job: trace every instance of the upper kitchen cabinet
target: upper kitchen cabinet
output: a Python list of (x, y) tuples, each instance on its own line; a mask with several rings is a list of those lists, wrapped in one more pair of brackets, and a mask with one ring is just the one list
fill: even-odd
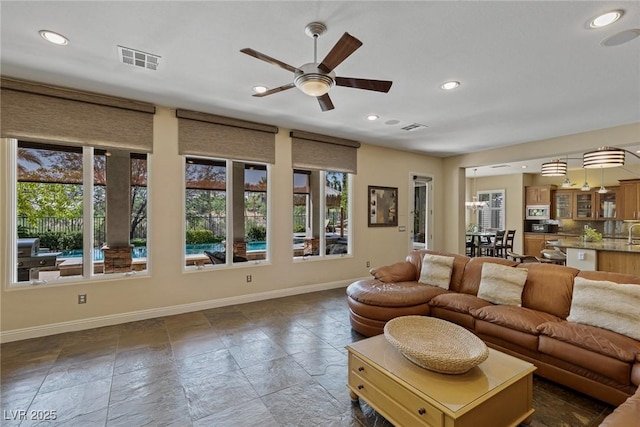
[(620, 196), (619, 206), (620, 212), (617, 218), (624, 220), (640, 220), (640, 180), (636, 179), (631, 180), (620, 180), (619, 192)]
[(525, 190), (525, 201), (526, 205), (550, 205), (552, 200), (552, 190), (555, 190), (556, 186), (554, 185), (538, 185), (536, 186), (527, 186)]
[(619, 211), (619, 189), (615, 187), (608, 187), (607, 193), (601, 193), (597, 192), (595, 193), (596, 199), (596, 220), (616, 220), (620, 218)]
[(573, 206), (573, 220), (593, 220), (597, 218), (595, 214), (596, 210), (596, 192), (594, 191), (582, 192), (584, 191), (574, 191)]
[(573, 219), (573, 198), (574, 190), (556, 190), (554, 193), (554, 202), (555, 207), (554, 214), (554, 219)]

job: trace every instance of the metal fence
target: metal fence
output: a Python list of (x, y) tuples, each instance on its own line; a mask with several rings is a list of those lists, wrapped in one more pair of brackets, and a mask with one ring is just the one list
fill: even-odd
[[(17, 217), (17, 224), (18, 228), (27, 231), (29, 235), (37, 235), (51, 232), (58, 233), (81, 233), (83, 229), (83, 219), (79, 218), (63, 219), (55, 217), (46, 217), (39, 219), (35, 225), (28, 222), (27, 217)], [(101, 244), (106, 242), (106, 224), (105, 217), (97, 215), (94, 219), (94, 241)], [(132, 238), (138, 238), (145, 239), (147, 236), (147, 221), (145, 217), (138, 225), (133, 232)]]

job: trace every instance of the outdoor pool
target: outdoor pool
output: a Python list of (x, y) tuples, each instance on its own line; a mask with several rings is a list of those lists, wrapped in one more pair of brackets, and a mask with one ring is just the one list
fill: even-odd
[[(210, 243), (206, 244), (187, 244), (185, 250), (185, 255), (193, 255), (204, 254), (205, 250), (212, 252), (220, 251), (224, 251), (224, 246), (220, 243)], [(251, 242), (247, 242), (247, 251), (262, 251), (266, 250), (266, 241), (253, 241)], [(82, 249), (74, 249), (61, 252), (58, 256), (60, 258), (82, 258)], [(142, 246), (138, 247), (134, 247), (132, 256), (134, 259), (147, 257), (147, 248)], [(102, 250), (98, 248), (93, 248), (93, 261), (104, 261), (104, 256)]]

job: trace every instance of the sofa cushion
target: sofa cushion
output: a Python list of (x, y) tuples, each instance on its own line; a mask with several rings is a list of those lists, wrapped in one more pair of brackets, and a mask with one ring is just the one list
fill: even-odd
[(422, 263), (420, 277), (418, 281), (423, 284), (435, 286), (445, 289), (449, 289), (454, 259), (453, 257), (431, 254), (424, 254)]
[(483, 307), (493, 305), (487, 301), (472, 295), (453, 293), (443, 293), (433, 298), (429, 301), (429, 305), (433, 307), (438, 307), (461, 313), (470, 314), (473, 309), (478, 309)]
[(559, 322), (563, 320), (550, 314), (533, 310), (516, 306), (506, 305), (493, 305), (475, 309), (471, 313), (475, 318), (534, 335), (539, 335), (538, 325), (549, 322)]
[(472, 259), (464, 266), (464, 274), (460, 282), (459, 288), (455, 289), (453, 287), (455, 283), (452, 280), (452, 285), (451, 289), (464, 294), (477, 295), (481, 278), (482, 268), (485, 263), (489, 263), (503, 265), (511, 267), (515, 266), (519, 263), (509, 260), (500, 258), (488, 257), (477, 257)]
[(638, 388), (635, 394), (631, 396), (619, 406), (608, 416), (602, 422), (599, 427), (619, 427), (623, 426), (628, 427), (636, 427), (640, 426), (640, 388)]
[(537, 328), (540, 334), (562, 341), (566, 342), (585, 349), (623, 361), (631, 363), (635, 360), (636, 354), (640, 354), (640, 342), (634, 340), (623, 335), (604, 329), (592, 326), (566, 321), (560, 322), (549, 322), (541, 324)]
[(492, 263), (485, 263), (482, 268), (481, 279), (478, 291), (478, 298), (484, 299), (496, 304), (515, 305), (520, 305), (522, 292), (527, 278), (527, 271), (523, 269), (519, 269)]
[(619, 333), (640, 341), (640, 286), (631, 284), (619, 284), (612, 282), (591, 280), (580, 277), (576, 277), (574, 282), (573, 297), (568, 320), (575, 322), (599, 327)]
[(370, 269), (369, 273), (375, 277), (375, 278), (388, 283), (393, 282), (412, 281), (416, 279), (416, 271), (414, 265), (406, 261), (402, 261), (386, 266), (378, 267)]
[(570, 309), (574, 277), (580, 272), (575, 268), (545, 263), (525, 263), (519, 265), (518, 268), (525, 268), (528, 270), (527, 281), (524, 288), (522, 296), (522, 306), (539, 311), (547, 312), (563, 319), (567, 318)]
[(425, 304), (432, 298), (437, 295), (448, 291), (437, 287), (419, 284), (417, 281), (386, 283), (376, 279), (356, 281), (348, 286), (346, 291), (347, 295), (358, 302), (371, 305), (393, 307), (403, 307), (421, 304)]

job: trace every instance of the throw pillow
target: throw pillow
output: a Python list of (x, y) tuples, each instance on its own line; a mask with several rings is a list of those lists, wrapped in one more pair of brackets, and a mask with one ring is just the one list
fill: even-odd
[(599, 281), (576, 277), (574, 281), (573, 294), (568, 320), (574, 322), (598, 327), (616, 332), (640, 341), (640, 285), (628, 284), (622, 284), (606, 281)]
[(482, 267), (481, 277), (477, 297), (496, 304), (507, 305), (521, 305), (522, 297), (522, 293), (527, 277), (528, 270), (521, 268), (516, 268), (489, 262), (485, 262)]
[(423, 258), (419, 283), (436, 286), (448, 290), (455, 258), (439, 255), (425, 254)]

